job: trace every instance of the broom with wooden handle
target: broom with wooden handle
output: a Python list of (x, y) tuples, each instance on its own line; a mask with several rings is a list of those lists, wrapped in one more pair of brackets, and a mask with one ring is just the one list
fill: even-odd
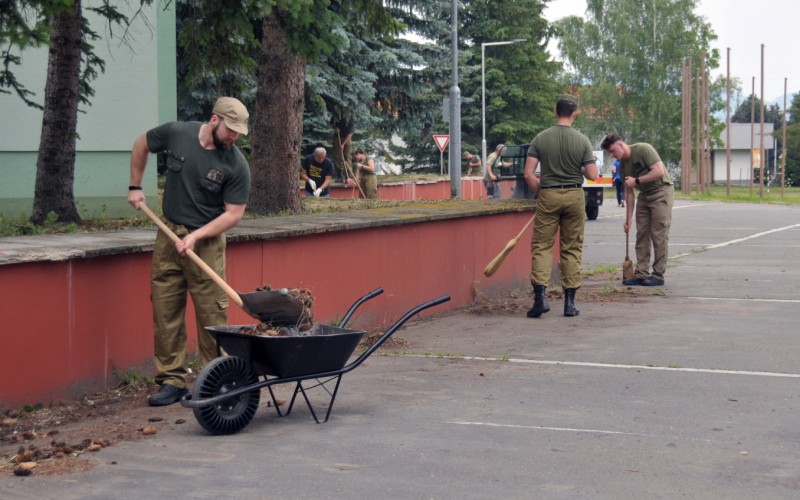
[(623, 280), (631, 279), (634, 275), (634, 271), (632, 262), (629, 256), (629, 234), (630, 233), (626, 232), (626, 256), (623, 265)]
[(496, 272), (506, 257), (517, 244), (522, 235), (535, 220), (535, 213), (534, 216), (528, 221), (519, 234), (509, 241), (504, 249), (488, 264), (484, 270), (485, 276), (490, 277)]

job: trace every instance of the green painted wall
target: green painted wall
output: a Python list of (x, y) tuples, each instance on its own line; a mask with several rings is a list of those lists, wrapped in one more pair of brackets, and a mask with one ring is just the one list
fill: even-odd
[[(129, 178), (130, 149), (137, 136), (160, 123), (175, 120), (177, 115), (175, 4), (159, 0), (155, 5), (144, 7), (140, 18), (131, 26), (128, 46), (117, 39), (102, 39), (95, 42), (96, 51), (106, 62), (106, 70), (93, 83), (95, 91), (91, 106), (82, 106), (78, 119), (78, 134), (74, 190), (77, 207), (83, 217), (105, 216), (112, 217), (133, 215), (134, 211), (126, 202)], [(30, 215), (35, 182), (37, 153), (40, 140), (42, 112), (27, 106), (15, 95), (0, 94), (0, 106), (4, 116), (13, 118), (0, 121), (0, 215), (7, 219), (17, 220), (22, 214)], [(41, 100), (44, 89), (47, 65), (47, 51), (43, 48), (22, 53), (23, 64), (15, 71), (19, 80), (37, 94), (35, 100)], [(157, 194), (156, 157), (151, 157), (143, 184), (147, 196), (154, 199)], [(104, 36), (109, 35), (100, 19), (84, 12), (93, 22), (94, 30)], [(138, 3), (128, 5), (130, 9), (138, 8)], [(118, 3), (118, 8), (125, 9), (125, 3)], [(114, 30), (115, 35), (123, 30)]]

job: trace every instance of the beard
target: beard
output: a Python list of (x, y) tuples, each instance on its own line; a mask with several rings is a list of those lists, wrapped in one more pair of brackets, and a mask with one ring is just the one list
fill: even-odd
[(217, 129), (219, 125), (218, 123), (212, 130), (212, 137), (214, 145), (218, 149), (225, 150), (230, 148), (230, 144), (224, 142), (220, 140), (217, 134)]

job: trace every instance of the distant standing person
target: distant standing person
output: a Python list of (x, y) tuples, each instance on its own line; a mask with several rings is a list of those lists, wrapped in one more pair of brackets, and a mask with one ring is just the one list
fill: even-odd
[(166, 153), (167, 168), (163, 199), (163, 221), (182, 239), (175, 244), (163, 231), (158, 230), (154, 244), (151, 275), (151, 299), (153, 311), (154, 346), (156, 370), (155, 382), (160, 385), (159, 391), (148, 398), (149, 406), (163, 406), (177, 402), (187, 392), (187, 336), (185, 318), (187, 292), (191, 294), (195, 310), (200, 358), (202, 365), (216, 357), (216, 341), (204, 327), (227, 324), (228, 300), (223, 290), (213, 281), (207, 278), (196, 264), (184, 255), (191, 249), (224, 279), (225, 273), (225, 232), (241, 221), (250, 190), (250, 171), (246, 160), (234, 144), (240, 135), (248, 134), (248, 111), (240, 101), (231, 97), (221, 97), (215, 102), (209, 122), (171, 122), (152, 129), (136, 139), (131, 155), (128, 203), (137, 209), (146, 201), (141, 186), (150, 153)]
[(378, 191), (378, 185), (374, 159), (366, 155), (361, 148), (357, 148), (355, 152), (356, 179), (366, 199), (377, 199)]
[[(674, 189), (669, 174), (655, 149), (648, 143), (639, 143), (628, 145), (619, 134), (610, 134), (603, 140), (601, 147), (620, 161), (620, 172), (625, 184), (627, 206), (624, 232), (629, 233), (632, 215), (635, 207), (637, 232), (635, 249), (637, 259), (634, 277), (623, 281), (623, 285), (664, 286), (664, 274), (666, 269), (668, 254), (668, 244), (674, 198)], [(653, 256), (652, 271), (650, 271), (651, 247)], [(634, 188), (639, 190), (638, 198), (634, 199)]]
[(467, 160), (468, 166), (467, 176), (473, 176), (473, 169), (477, 173), (481, 173), (481, 159), (469, 151), (465, 151), (463, 155), (464, 159)]
[[(527, 313), (528, 317), (537, 318), (551, 309), (544, 295), (551, 276), (551, 266), (556, 234), (560, 229), (560, 266), (562, 287), (564, 291), (564, 316), (579, 316), (579, 311), (575, 306), (576, 291), (582, 286), (581, 267), (585, 218), (585, 199), (582, 187), (584, 178), (597, 180), (598, 170), (591, 142), (588, 138), (573, 128), (572, 124), (578, 115), (578, 98), (570, 95), (561, 95), (555, 105), (556, 125), (545, 130), (535, 136), (529, 147), (525, 165), (524, 178), (528, 185), (537, 195), (536, 217), (531, 245), (532, 263), (531, 278), (534, 294), (533, 306)], [(541, 178), (537, 179), (535, 171), (541, 163)]]
[(486, 161), (486, 171), (484, 175), (484, 183), (487, 191), (487, 195), (496, 199), (501, 199), (501, 194), (500, 187), (498, 181), (498, 176), (500, 172), (499, 168), (505, 165), (501, 160), (501, 156), (505, 153), (506, 148), (504, 144), (498, 144), (494, 152), (490, 154)]
[(620, 160), (613, 161), (612, 169), (612, 173), (613, 183), (615, 187), (618, 204), (618, 207), (624, 207), (624, 183), (621, 177), (620, 172)]
[(327, 150), (323, 147), (317, 147), (312, 155), (309, 155), (303, 159), (302, 164), (301, 178), (306, 181), (305, 186), (306, 196), (325, 197), (329, 196), (329, 186), (332, 181), (334, 170), (334, 164), (327, 156)]

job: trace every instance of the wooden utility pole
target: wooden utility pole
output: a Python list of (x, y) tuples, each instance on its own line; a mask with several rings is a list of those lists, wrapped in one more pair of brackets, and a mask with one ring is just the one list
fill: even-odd
[(760, 156), (759, 160), (760, 166), (760, 197), (763, 198), (764, 194), (764, 182), (766, 161), (765, 157), (764, 142), (764, 110), (765, 112), (764, 103), (764, 44), (761, 44), (761, 87), (760, 126), (760, 148), (759, 146)]
[(710, 147), (710, 105), (709, 82), (709, 73), (704, 58), (703, 65), (703, 79), (702, 83), (703, 89), (703, 111), (702, 111), (703, 125), (703, 192), (706, 193), (710, 192), (711, 174)]
[(682, 145), (684, 158), (682, 172), (682, 192), (687, 195), (691, 193), (692, 149), (692, 92), (693, 60), (690, 56), (684, 66), (683, 89), (684, 98), (683, 121), (683, 136)]
[(752, 79), (751, 102), (751, 125), (750, 158), (750, 168), (749, 181), (750, 195), (753, 196), (753, 186), (754, 164), (754, 128), (755, 98), (755, 78), (753, 75)]
[(782, 123), (782, 143), (781, 166), (781, 197), (783, 198), (784, 194), (785, 178), (785, 171), (786, 149), (786, 120), (787, 98), (787, 88), (788, 80), (786, 77), (784, 80), (784, 101)]
[(701, 167), (702, 163), (701, 148), (701, 132), (702, 128), (701, 119), (701, 103), (702, 99), (701, 86), (701, 70), (703, 57), (701, 54), (701, 59), (699, 62), (695, 72), (696, 76), (695, 86), (696, 98), (696, 108), (695, 112), (696, 118), (695, 149), (695, 161), (697, 181), (696, 185), (698, 194), (701, 193)]
[(730, 54), (731, 50), (728, 46), (727, 51), (727, 65), (726, 88), (727, 99), (726, 106), (726, 195), (731, 196), (731, 174), (730, 170), (731, 164), (731, 155), (730, 132), (731, 127), (730, 110), (730, 99), (731, 95), (730, 82)]

